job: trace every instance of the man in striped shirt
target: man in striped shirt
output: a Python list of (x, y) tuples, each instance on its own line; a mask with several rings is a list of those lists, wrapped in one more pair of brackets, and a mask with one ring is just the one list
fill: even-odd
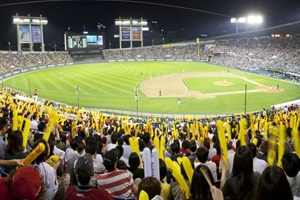
[(104, 156), (104, 161), (103, 163), (106, 169), (105, 173), (103, 174), (99, 174), (97, 178), (97, 181), (99, 188), (107, 190), (112, 196), (115, 196), (129, 198), (134, 198), (134, 195), (136, 195), (138, 191), (136, 186), (130, 173), (126, 170), (120, 170), (116, 168), (117, 160), (117, 156), (113, 150), (109, 150)]

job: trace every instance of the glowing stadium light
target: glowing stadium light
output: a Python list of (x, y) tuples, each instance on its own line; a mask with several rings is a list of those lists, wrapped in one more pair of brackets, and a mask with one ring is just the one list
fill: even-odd
[(247, 23), (252, 24), (261, 24), (263, 20), (261, 16), (253, 16), (251, 15), (247, 17)]
[(30, 23), (30, 19), (28, 18), (26, 18), (22, 20), (24, 21), (22, 22), (26, 23)]
[(38, 24), (42, 22), (38, 19), (32, 19), (32, 23), (37, 23)]
[(117, 20), (116, 22), (115, 20), (115, 25), (121, 25), (121, 21)]
[(20, 22), (22, 20), (20, 18), (16, 17), (17, 18), (13, 18), (13, 23), (16, 24)]
[(238, 17), (237, 23), (246, 23), (246, 18), (244, 17), (240, 17), (239, 19)]
[(128, 20), (129, 21), (124, 21), (123, 20), (122, 25), (130, 25), (130, 21)]
[(147, 21), (141, 21), (141, 25), (146, 26), (147, 25)]
[(149, 31), (149, 27), (142, 27), (142, 31)]
[(48, 24), (48, 20), (44, 19), (40, 21), (42, 22), (41, 23), (44, 25)]
[(235, 18), (231, 18), (231, 23), (236, 23), (237, 21), (237, 19)]

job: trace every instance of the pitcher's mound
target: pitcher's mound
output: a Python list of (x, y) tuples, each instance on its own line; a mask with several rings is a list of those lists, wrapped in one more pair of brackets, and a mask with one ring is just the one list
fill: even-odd
[(215, 85), (222, 86), (230, 86), (234, 84), (232, 82), (228, 82), (220, 81), (218, 82), (214, 82)]

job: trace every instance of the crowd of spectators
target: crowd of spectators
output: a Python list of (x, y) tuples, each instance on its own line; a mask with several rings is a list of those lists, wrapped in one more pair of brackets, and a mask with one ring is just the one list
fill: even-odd
[(226, 66), (237, 67), (260, 68), (272, 71), (286, 72), (295, 73), (299, 74), (300, 56), (300, 42), (298, 38), (294, 37), (277, 38), (269, 37), (262, 37), (260, 38), (248, 38), (242, 39), (221, 41), (217, 41), (215, 46), (214, 53), (213, 63)]
[[(299, 105), (293, 105), (268, 111), (264, 110), (253, 115), (253, 120), (247, 115), (239, 115), (228, 118), (204, 119), (169, 119), (169, 118), (142, 120), (83, 110), (71, 109), (67, 118), (65, 110), (55, 109), (47, 103), (42, 106), (13, 98), (16, 92), (1, 89), (0, 130), (0, 164), (1, 168), (0, 193), (4, 199), (130, 199), (136, 199), (146, 194), (149, 199), (177, 200), (186, 199), (196, 200), (201, 199), (212, 199), (216, 200), (229, 199), (282, 199), (295, 200), (300, 198), (300, 187), (299, 130)], [(159, 162), (160, 178), (149, 176), (144, 171), (147, 156), (144, 156), (146, 151), (155, 151), (155, 140), (162, 141), (162, 137), (166, 141)], [(284, 153), (282, 158), (270, 156), (279, 145), (279, 138), (272, 130), (277, 129), (281, 121), (285, 127), (284, 136)], [(181, 175), (188, 188), (188, 193), (182, 191), (182, 184), (170, 170), (165, 159), (171, 159), (181, 170)], [(224, 160), (224, 147), (219, 139), (221, 134), (216, 125), (220, 119), (224, 127), (231, 127), (230, 131), (226, 131), (226, 145), (228, 161)], [(42, 143), (45, 150), (33, 160), (29, 166), (24, 166), (26, 162), (21, 161), (34, 149), (39, 148)], [(189, 180), (185, 167), (179, 167), (186, 156), (194, 172)], [(139, 153), (134, 152), (131, 141), (135, 137), (138, 142)], [(244, 125), (239, 125), (245, 118), (247, 122), (245, 135), (241, 130)], [(29, 137), (25, 137), (25, 127), (30, 127)], [(23, 117), (24, 121), (15, 126), (15, 120)], [(60, 113), (59, 120), (55, 117), (54, 112)], [(25, 119), (29, 119), (30, 126), (26, 125)], [(156, 128), (151, 125), (155, 120)], [(46, 139), (47, 131), (51, 135)], [(19, 117), (14, 117), (16, 111)], [(268, 159), (274, 158), (273, 163)]]
[(104, 49), (101, 55), (72, 55), (72, 57), (66, 52), (47, 52), (39, 53), (35, 52), (31, 53), (0, 53), (0, 69), (2, 73), (9, 72), (16, 70), (45, 65), (65, 63), (74, 61), (79, 62), (98, 62), (104, 60), (128, 60), (132, 59), (136, 60), (159, 59), (182, 59), (199, 60), (200, 55), (200, 60), (209, 61), (215, 64), (231, 67), (238, 67), (252, 69), (258, 69), (274, 73), (278, 73), (278, 76), (298, 82), (299, 76), (292, 74), (299, 74), (300, 56), (300, 43), (298, 37), (292, 37), (278, 38), (267, 36), (263, 37), (247, 38), (241, 39), (219, 40), (201, 43), (198, 55), (198, 43), (196, 43), (161, 45), (157, 46), (133, 48), (119, 49)]
[[(121, 49), (115, 49), (103, 50), (104, 59), (107, 60), (114, 60), (135, 59), (194, 59), (192, 60), (198, 59), (198, 45), (196, 44), (191, 44), (189, 45), (185, 45), (157, 46), (147, 47), (143, 48)], [(203, 53), (204, 47), (203, 43), (200, 48)], [(202, 59), (204, 59), (205, 54), (200, 54)]]
[(18, 70), (34, 67), (49, 65), (56, 64), (62, 64), (70, 62), (74, 62), (68, 53), (69, 52), (29, 52), (31, 53), (24, 52), (20, 53), (14, 52), (0, 52), (0, 69), (1, 73), (6, 73)]

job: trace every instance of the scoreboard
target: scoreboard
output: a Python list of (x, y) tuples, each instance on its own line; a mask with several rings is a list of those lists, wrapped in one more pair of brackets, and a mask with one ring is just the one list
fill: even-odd
[(66, 50), (70, 52), (70, 54), (100, 54), (104, 48), (105, 44), (104, 39), (104, 34), (99, 33), (93, 34), (76, 34), (69, 33), (65, 34), (65, 44)]

